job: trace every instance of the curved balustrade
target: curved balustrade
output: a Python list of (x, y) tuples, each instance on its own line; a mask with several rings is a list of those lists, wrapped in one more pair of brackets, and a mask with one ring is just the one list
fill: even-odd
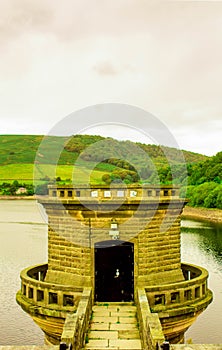
[(181, 308), (189, 306), (193, 306), (198, 303), (201, 310), (204, 306), (206, 300), (207, 306), (212, 298), (212, 293), (208, 290), (207, 286), (208, 272), (204, 268), (189, 264), (182, 264), (181, 266), (185, 280), (180, 282), (172, 283), (168, 285), (162, 285), (147, 287), (145, 289), (149, 302), (151, 309), (155, 312), (165, 310), (174, 309), (177, 307)]
[(46, 275), (48, 266), (47, 264), (38, 265), (24, 269), (21, 273), (21, 290), (22, 298), (25, 298), (27, 302), (32, 304), (36, 306), (59, 311), (74, 311), (77, 307), (83, 291), (83, 288), (77, 288), (72, 286), (43, 282)]

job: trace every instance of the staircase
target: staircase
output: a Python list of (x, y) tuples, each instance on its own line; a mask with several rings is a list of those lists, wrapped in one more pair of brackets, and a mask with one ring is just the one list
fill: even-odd
[(93, 306), (93, 311), (91, 320), (89, 330), (86, 341), (85, 349), (89, 349), (94, 350), (98, 349), (100, 350), (111, 349), (113, 350), (122, 349), (142, 350), (138, 326), (137, 315), (137, 308), (131, 303), (98, 303)]

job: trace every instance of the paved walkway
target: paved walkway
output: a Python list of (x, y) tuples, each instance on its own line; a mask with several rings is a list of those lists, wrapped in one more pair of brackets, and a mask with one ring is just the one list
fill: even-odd
[(89, 330), (88, 337), (88, 341), (85, 347), (87, 349), (101, 349), (99, 350), (108, 349), (113, 349), (111, 350), (120, 349), (129, 349), (138, 350), (142, 349), (141, 347), (141, 343), (139, 334), (138, 323), (136, 315), (136, 306), (132, 305), (132, 303), (99, 303), (95, 305), (94, 304), (93, 309), (92, 318)]

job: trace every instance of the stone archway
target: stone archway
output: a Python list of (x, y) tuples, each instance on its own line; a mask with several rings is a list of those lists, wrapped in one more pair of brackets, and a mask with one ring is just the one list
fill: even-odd
[(133, 243), (117, 240), (109, 240), (96, 243), (95, 246), (95, 301), (112, 302), (133, 301), (134, 297), (134, 247)]

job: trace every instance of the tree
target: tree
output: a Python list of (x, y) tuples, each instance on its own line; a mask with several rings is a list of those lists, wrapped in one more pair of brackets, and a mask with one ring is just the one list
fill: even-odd
[(110, 174), (107, 173), (102, 176), (102, 181), (106, 183), (106, 184), (110, 184), (112, 180), (111, 181), (111, 177)]
[(40, 195), (47, 195), (48, 193), (48, 183), (43, 183), (45, 184), (40, 184), (36, 186), (35, 190), (35, 194)]
[(216, 186), (213, 190), (209, 192), (208, 196), (205, 198), (204, 203), (204, 207), (211, 208), (217, 208), (217, 205), (220, 203), (217, 203), (218, 199), (218, 196), (221, 191), (221, 186), (217, 185), (219, 186)]

